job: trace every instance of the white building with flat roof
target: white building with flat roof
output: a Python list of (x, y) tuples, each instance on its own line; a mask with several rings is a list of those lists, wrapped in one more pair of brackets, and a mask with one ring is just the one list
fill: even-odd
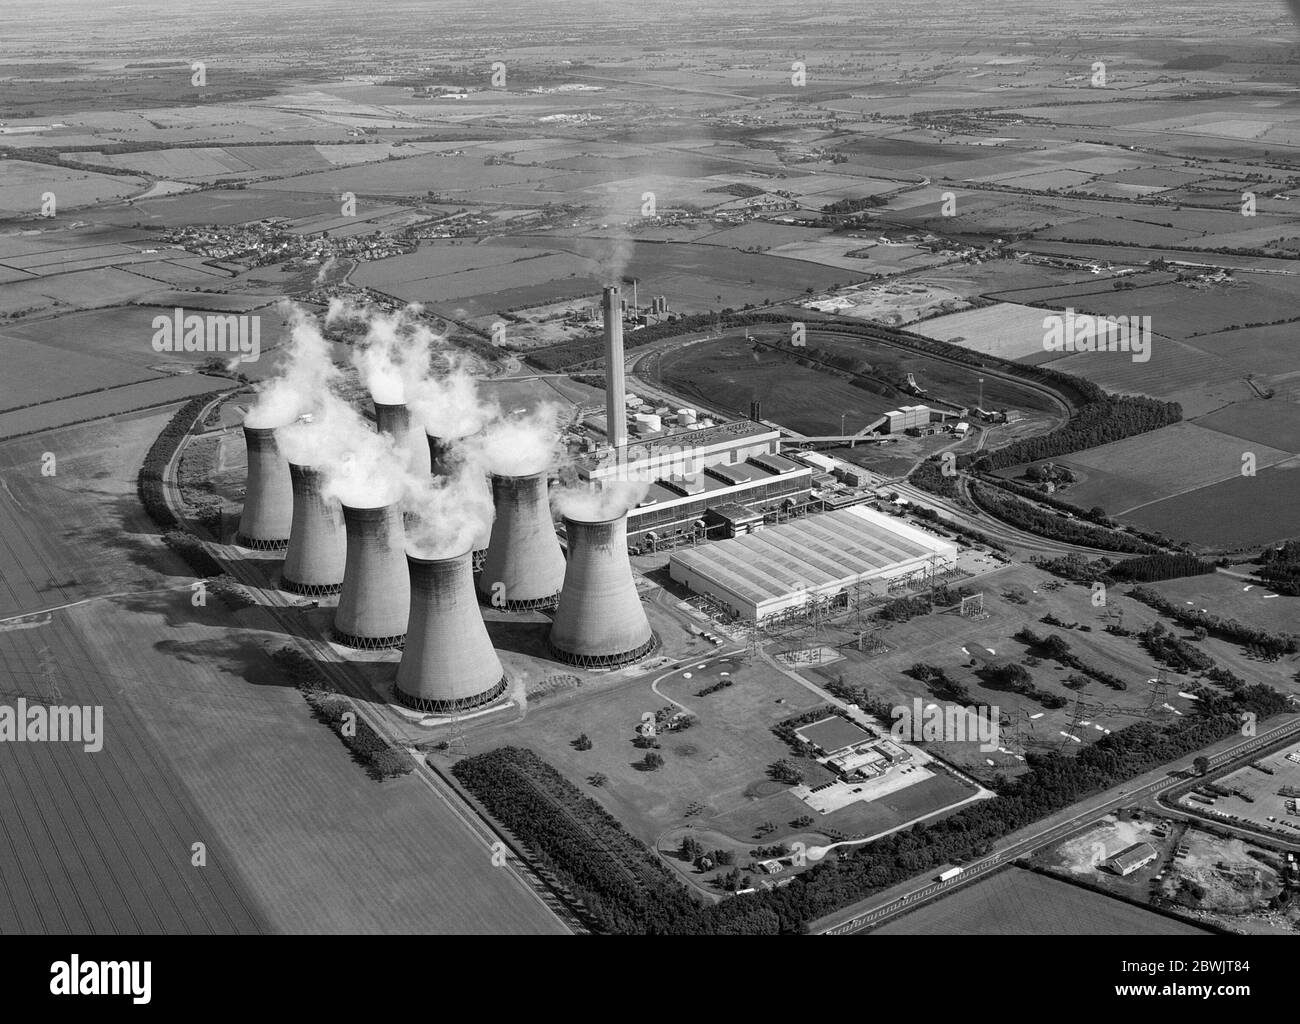
[(860, 583), (886, 581), (930, 567), (940, 571), (956, 564), (957, 544), (915, 527), (899, 519), (860, 505), (807, 517), (742, 536), (674, 552), (669, 561), (670, 577), (695, 593), (710, 595), (743, 619), (761, 620), (803, 605), (813, 598), (832, 598)]

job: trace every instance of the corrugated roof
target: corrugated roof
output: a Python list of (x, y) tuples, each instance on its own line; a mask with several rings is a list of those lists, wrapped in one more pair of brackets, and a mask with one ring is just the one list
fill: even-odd
[(949, 541), (923, 533), (892, 518), (858, 507), (810, 516), (792, 523), (767, 528), (752, 534), (673, 553), (672, 560), (748, 602), (759, 604), (804, 590), (819, 589), (842, 581), (846, 584), (889, 570), (894, 565), (927, 557), (934, 551), (946, 554), (955, 548)]

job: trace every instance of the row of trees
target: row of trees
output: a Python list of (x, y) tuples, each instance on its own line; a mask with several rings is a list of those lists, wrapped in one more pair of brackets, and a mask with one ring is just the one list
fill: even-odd
[(1004, 492), (997, 488), (977, 482), (971, 482), (971, 493), (977, 505), (990, 515), (1017, 528), (1045, 538), (1078, 545), (1123, 552), (1148, 553), (1154, 551), (1150, 544), (1126, 533), (1107, 529), (1079, 520), (1063, 518)]
[(1261, 569), (1260, 576), (1278, 593), (1291, 596), (1300, 595), (1300, 540), (1291, 540), (1276, 549), (1267, 549), (1260, 558)]
[(301, 692), (317, 719), (329, 725), (346, 745), (355, 761), (364, 766), (371, 777), (379, 780), (407, 775), (415, 768), (411, 755), (405, 750), (390, 744), (377, 734), (357, 713), (351, 702), (333, 690), (317, 665), (297, 648), (284, 645), (271, 654), (272, 659), (280, 670)]
[(959, 464), (972, 467), (981, 472), (988, 472), (1028, 462), (1057, 457), (1110, 443), (1177, 423), (1182, 419), (1181, 406), (1175, 402), (1166, 402), (1142, 396), (1109, 395), (1097, 388), (1098, 394), (1077, 411), (1067, 422), (1046, 434), (1019, 440), (987, 453), (969, 454), (961, 457)]
[(1202, 626), (1209, 634), (1246, 646), (1254, 647), (1266, 655), (1274, 658), (1300, 651), (1300, 638), (1293, 634), (1278, 633), (1175, 603), (1158, 592), (1146, 587), (1137, 586), (1128, 591), (1129, 596), (1167, 615), (1180, 624), (1192, 628)]

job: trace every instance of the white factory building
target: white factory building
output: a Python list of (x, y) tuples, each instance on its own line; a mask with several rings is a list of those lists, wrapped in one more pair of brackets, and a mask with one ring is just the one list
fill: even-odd
[(939, 572), (956, 564), (957, 547), (954, 543), (875, 510), (860, 505), (808, 517), (727, 540), (673, 552), (669, 565), (671, 578), (697, 594), (708, 594), (743, 619), (759, 621), (806, 604), (810, 598), (834, 598), (859, 583), (880, 583), (883, 589), (890, 580), (932, 568)]

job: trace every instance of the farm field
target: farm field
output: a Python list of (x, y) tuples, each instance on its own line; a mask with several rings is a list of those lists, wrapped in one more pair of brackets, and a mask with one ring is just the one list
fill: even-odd
[(1044, 318), (1050, 314), (1043, 309), (1009, 303), (998, 303), (991, 306), (956, 313), (927, 320), (911, 328), (912, 332), (966, 349), (1013, 360), (1044, 353)]
[(56, 214), (139, 193), (148, 185), (144, 179), (126, 175), (110, 175), (17, 159), (5, 160), (5, 176), (0, 185), (0, 215), (7, 217), (36, 217), (42, 213), (42, 195), (47, 192), (55, 194)]
[(160, 376), (157, 372), (110, 358), (86, 355), (73, 362), (51, 347), (11, 335), (0, 335), (0, 355), (6, 364), (5, 376), (0, 385), (0, 414), (6, 410), (106, 387), (115, 387)]
[(145, 199), (119, 211), (103, 210), (99, 218), (105, 223), (138, 224), (149, 228), (162, 229), (195, 224), (231, 225), (278, 216), (292, 219), (339, 214), (340, 204), (337, 196), (306, 191), (300, 192), (283, 187), (274, 191), (254, 189), (216, 189)]
[[(68, 359), (108, 360), (141, 370), (190, 372), (212, 357), (209, 353), (157, 352), (152, 347), (154, 316), (171, 316), (176, 305), (200, 316), (209, 312), (246, 311), (260, 317), (260, 359), (254, 363), (241, 363), (239, 371), (256, 380), (271, 372), (276, 351), (289, 335), (285, 317), (277, 305), (260, 305), (262, 297), (207, 295), (191, 293), (157, 293), (158, 306), (127, 305), (86, 312), (70, 313), (4, 328), (5, 336), (40, 345), (65, 365)], [(336, 360), (347, 356), (340, 346), (334, 353)]]
[(1133, 936), (1209, 934), (1205, 929), (1127, 904), (1065, 882), (1012, 866), (873, 930), (874, 935), (919, 935), (952, 934), (990, 936), (1003, 935), (1120, 935)]
[(91, 420), (105, 418), (182, 401), (197, 394), (234, 387), (236, 383), (227, 378), (211, 377), (196, 372), (164, 377), (127, 384), (91, 394), (45, 402), (35, 407), (0, 414), (0, 438), (31, 434)]
[(1266, 401), (1258, 400), (1238, 403), (1197, 419), (1198, 425), (1259, 445), (1267, 444), (1295, 453), (1300, 453), (1300, 405), (1276, 397)]
[[(1183, 422), (1151, 432), (1053, 460), (1074, 470), (1079, 479), (1059, 493), (1058, 497), (1087, 509), (1099, 504), (1112, 515), (1120, 515), (1162, 499), (1241, 475), (1243, 446), (1239, 440), (1209, 428), (1203, 423)], [(1259, 445), (1253, 449), (1260, 469), (1290, 459), (1292, 453)], [(1014, 467), (1000, 474), (1014, 479), (1023, 473), (1023, 467)]]
[(108, 306), (143, 297), (158, 288), (158, 284), (114, 267), (108, 267), (69, 273), (61, 273), (4, 285), (0, 293), (0, 315), (50, 311), (64, 311)]
[(1153, 326), (1149, 357), (1145, 362), (1134, 362), (1132, 353), (1091, 351), (1064, 354), (1045, 362), (1050, 368), (1085, 378), (1113, 393), (1146, 395), (1182, 404), (1184, 418), (1197, 417), (1237, 401), (1250, 399), (1254, 393), (1245, 381), (1243, 370), (1226, 360), (1199, 350), (1184, 342), (1160, 336)]
[(1300, 499), (1300, 467), (1293, 462), (1263, 469), (1254, 477), (1239, 476), (1145, 506), (1129, 514), (1128, 519), (1147, 530), (1158, 532), (1177, 541), (1186, 540), (1202, 551), (1247, 550), (1300, 535), (1300, 528), (1294, 510)]

